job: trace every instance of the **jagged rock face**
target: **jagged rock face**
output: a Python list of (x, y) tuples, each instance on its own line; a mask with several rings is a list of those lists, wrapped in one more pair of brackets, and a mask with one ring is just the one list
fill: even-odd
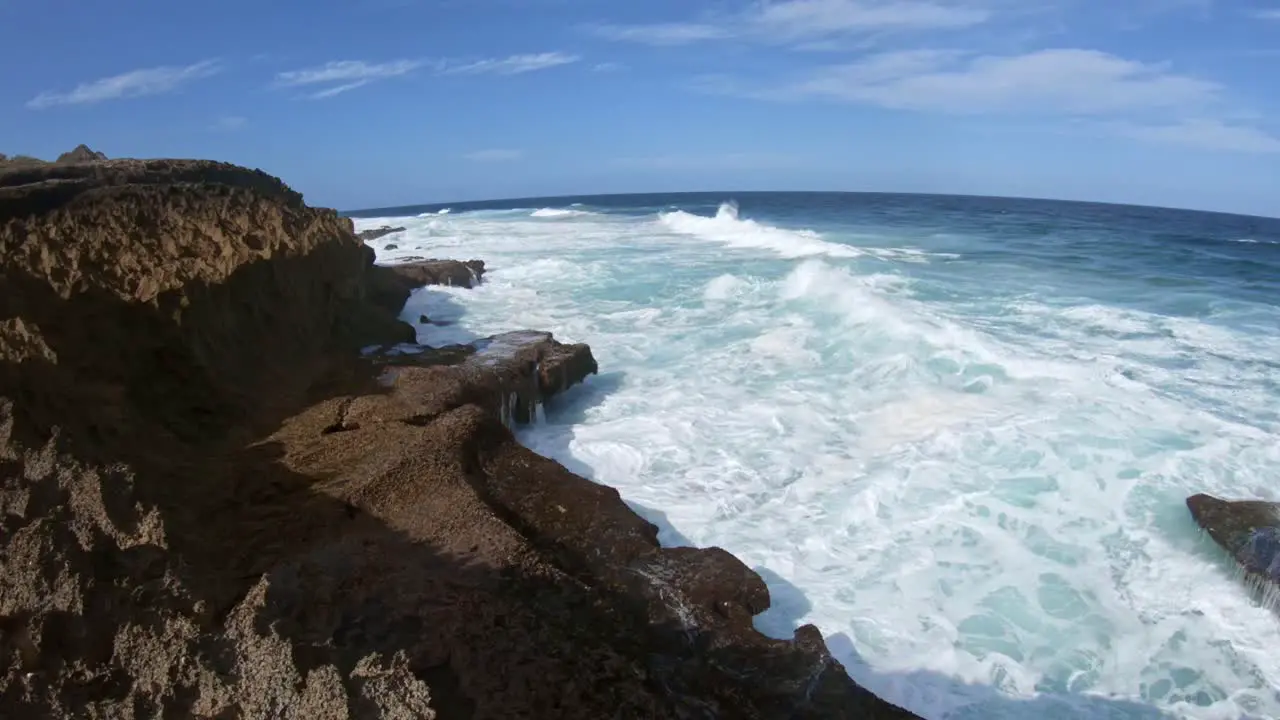
[[(0, 278), (7, 290), (0, 299), (0, 354), (9, 370), (0, 372), (0, 392), (21, 386), (29, 399), (17, 411), (43, 430), (77, 417), (105, 440), (124, 432), (121, 404), (143, 411), (158, 431), (185, 434), (217, 433), (257, 415), (266, 401), (303, 392), (321, 365), (365, 341), (412, 340), (409, 327), (386, 320), (364, 296), (372, 265), (369, 251), (354, 237), (350, 223), (332, 211), (305, 208), (297, 194), (267, 176), (215, 163), (119, 161), (0, 174)], [(191, 407), (204, 408), (203, 419), (182, 414)]]
[[(412, 284), (450, 278), (458, 267), (378, 268), (346, 219), (308, 206), (278, 179), (231, 165), (191, 161), (98, 161), (0, 172), (0, 578), (0, 717), (411, 718), (885, 718), (912, 717), (854, 686), (813, 627), (800, 628), (794, 642), (770, 640), (752, 630), (751, 617), (769, 605), (768, 591), (757, 576), (724, 550), (660, 549), (654, 527), (630, 511), (615, 490), (589, 482), (516, 443), (509, 426), (536, 416), (536, 406), (597, 370), (589, 348), (526, 330), (469, 345), (360, 359), (355, 348), (411, 341), (413, 328), (394, 320), (394, 300)], [(484, 265), (463, 264), (469, 278)]]
[(1225, 500), (1204, 494), (1197, 494), (1187, 499), (1188, 507), (1194, 519), (1218, 545), (1224, 548), (1241, 566), (1250, 580), (1280, 585), (1280, 503), (1260, 501), (1237, 501)]

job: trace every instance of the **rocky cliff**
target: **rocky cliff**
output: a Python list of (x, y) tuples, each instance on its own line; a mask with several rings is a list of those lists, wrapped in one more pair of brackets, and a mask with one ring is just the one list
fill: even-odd
[(752, 718), (911, 717), (853, 684), (812, 627), (801, 628), (793, 643), (767, 639), (752, 630), (751, 618), (769, 605), (761, 578), (721, 549), (661, 549), (653, 527), (630, 511), (616, 493), (516, 444), (509, 426), (534, 418), (537, 404), (597, 370), (587, 346), (560, 344), (544, 332), (518, 331), (465, 346), (360, 356), (360, 350), (413, 342), (413, 331), (394, 317), (412, 286), (443, 282), (470, 286), (484, 274), (482, 262), (428, 261), (401, 268), (379, 268), (347, 219), (309, 206), (281, 181), (257, 171), (206, 161), (107, 161), (83, 153), (63, 164), (23, 164), (0, 170), (0, 577), (0, 717), (407, 718)]

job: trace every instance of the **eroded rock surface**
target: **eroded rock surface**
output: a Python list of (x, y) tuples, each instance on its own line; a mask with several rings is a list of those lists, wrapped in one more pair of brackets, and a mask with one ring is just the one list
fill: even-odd
[(214, 162), (99, 160), (0, 173), (0, 578), (0, 717), (406, 718), (911, 718), (854, 685), (811, 626), (799, 629), (794, 642), (770, 640), (753, 631), (750, 618), (769, 604), (761, 578), (721, 549), (659, 548), (654, 527), (630, 511), (615, 490), (587, 481), (516, 443), (509, 426), (535, 416), (537, 405), (596, 371), (589, 347), (559, 343), (546, 333), (520, 330), (466, 346), (360, 358), (358, 347), (411, 342), (413, 331), (388, 307), (406, 286), (443, 277), (378, 267), (346, 218), (302, 204), (302, 197), (271, 176)]

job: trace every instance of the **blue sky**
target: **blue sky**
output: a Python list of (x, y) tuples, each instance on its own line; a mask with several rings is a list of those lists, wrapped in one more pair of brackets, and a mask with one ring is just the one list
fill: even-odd
[(163, 1), (0, 0), (1, 151), (51, 157), (83, 141), (111, 156), (214, 157), (268, 170), (305, 193), (309, 202), (343, 209), (516, 196), (633, 191), (815, 189), (995, 194), (1142, 203), (1280, 215), (1280, 0), (563, 0), (225, 0), (216, 4)]

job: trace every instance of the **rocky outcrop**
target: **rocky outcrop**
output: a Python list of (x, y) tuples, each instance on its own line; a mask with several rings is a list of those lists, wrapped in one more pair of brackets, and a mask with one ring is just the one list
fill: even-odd
[(427, 259), (377, 267), (369, 287), (370, 299), (387, 310), (398, 313), (414, 289), (429, 285), (439, 285), (472, 288), (480, 283), (485, 272), (485, 263), (481, 260), (458, 261), (451, 260)]
[(1205, 494), (1197, 494), (1187, 499), (1187, 506), (1194, 520), (1220, 546), (1229, 553), (1242, 569), (1246, 580), (1255, 590), (1267, 595), (1276, 596), (1280, 591), (1280, 503), (1248, 500), (1226, 500)]
[(55, 163), (60, 164), (79, 163), (103, 161), (108, 160), (107, 156), (103, 153), (92, 150), (83, 143), (71, 151), (62, 154), (56, 159)]
[(362, 240), (367, 241), (375, 240), (388, 235), (399, 232), (403, 232), (406, 228), (402, 226), (400, 227), (382, 226), (378, 228), (365, 230), (357, 233), (358, 237)]
[[(854, 685), (811, 626), (800, 629), (793, 643), (766, 639), (750, 625), (770, 599), (761, 579), (724, 550), (659, 547), (654, 527), (630, 511), (615, 490), (589, 482), (516, 443), (509, 426), (536, 417), (538, 405), (597, 370), (588, 346), (561, 344), (545, 332), (521, 331), (451, 348), (413, 348), (413, 331), (389, 310), (404, 287), (453, 275), (378, 266), (346, 218), (304, 205), (299, 194), (263, 173), (208, 161), (97, 161), (0, 172), (0, 577), (0, 717), (544, 718), (665, 717), (775, 718), (911, 717)], [(368, 345), (395, 346), (370, 358), (357, 353)]]
[[(71, 151), (62, 154), (52, 163), (61, 165), (105, 161), (109, 159), (103, 153), (94, 151), (85, 145), (81, 144)], [(46, 161), (29, 156), (21, 155), (9, 157), (0, 152), (0, 171), (25, 167), (39, 167), (51, 164)]]

